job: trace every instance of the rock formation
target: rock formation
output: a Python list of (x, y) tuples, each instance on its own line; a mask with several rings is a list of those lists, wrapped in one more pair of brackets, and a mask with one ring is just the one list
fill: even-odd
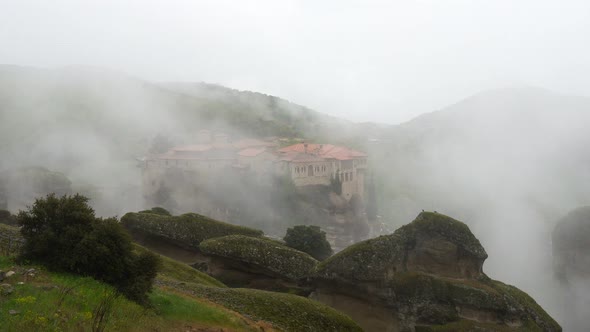
[(225, 237), (210, 239), (202, 242), (200, 246), (201, 252), (209, 257), (207, 272), (217, 279), (232, 287), (244, 287), (278, 291), (307, 295), (310, 291), (299, 282), (309, 276), (319, 262), (307, 254), (289, 247), (277, 241), (263, 238), (257, 238), (240, 235), (230, 235)]
[(3, 224), (0, 224), (0, 255), (10, 255), (18, 253), (24, 242), (24, 239), (20, 233), (19, 228)]
[(588, 321), (587, 323), (588, 303), (590, 299), (590, 205), (573, 210), (558, 222), (552, 234), (553, 254), (553, 267), (555, 276), (563, 288), (559, 294), (563, 294), (564, 320), (564, 328), (569, 331), (587, 331)]
[(195, 213), (189, 213), (178, 216), (171, 216), (166, 214), (163, 209), (156, 208), (136, 213), (127, 213), (121, 218), (121, 222), (137, 242), (161, 254), (186, 263), (192, 264), (196, 262), (203, 261), (204, 257), (200, 255), (199, 244), (207, 239), (229, 235), (238, 234), (256, 237), (264, 235), (262, 231), (246, 227), (234, 225), (215, 220)]
[(482, 267), (487, 253), (466, 225), (449, 217), (437, 213), (423, 212), (411, 223), (402, 227), (392, 234), (357, 243), (321, 263), (311, 281), (315, 290), (310, 297), (329, 305), (349, 315), (366, 331), (561, 331), (561, 327), (529, 296), (516, 288), (488, 278), (483, 272)]

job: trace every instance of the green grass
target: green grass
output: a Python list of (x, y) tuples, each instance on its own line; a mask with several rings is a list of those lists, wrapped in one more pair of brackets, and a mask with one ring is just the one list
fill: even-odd
[(362, 331), (360, 327), (349, 317), (323, 304), (300, 296), (252, 289), (246, 289), (205, 287), (197, 284), (186, 283), (175, 286), (177, 290), (199, 297), (204, 298), (258, 321), (265, 321), (282, 331), (322, 331)]
[[(158, 278), (166, 280), (174, 280), (182, 282), (189, 282), (207, 286), (222, 287), (226, 287), (224, 284), (210, 276), (195, 269), (186, 264), (182, 263), (161, 255), (160, 256), (162, 263), (159, 270)], [(137, 244), (134, 244), (135, 250), (139, 252), (144, 251), (148, 251), (148, 249)]]
[[(162, 256), (162, 262), (154, 290), (149, 297), (152, 306), (146, 309), (121, 296), (116, 298), (110, 319), (105, 331), (187, 331), (195, 328), (205, 330), (209, 328), (226, 331), (278, 331), (362, 331), (359, 327), (347, 316), (327, 306), (300, 296), (249, 289), (230, 289), (218, 281), (187, 265)], [(14, 293), (0, 296), (0, 331), (91, 331), (94, 312), (102, 299), (114, 291), (111, 286), (86, 277), (48, 271), (44, 267), (34, 265), (18, 266), (11, 257), (0, 256), (0, 271), (15, 270), (18, 274), (4, 281), (14, 285)], [(36, 268), (35, 277), (27, 279), (22, 272), (30, 268)], [(10, 315), (9, 310), (19, 310), (19, 315)], [(136, 251), (148, 250), (137, 245)], [(23, 281), (24, 285), (18, 285), (18, 281)]]
[(162, 291), (163, 290), (157, 290), (149, 297), (158, 315), (172, 320), (186, 322), (195, 322), (205, 326), (225, 327), (237, 330), (254, 330), (254, 328), (249, 327), (247, 321), (243, 318), (228, 310), (212, 303), (207, 303), (204, 301), (198, 301), (193, 298)]
[[(14, 269), (18, 271), (30, 268), (36, 268), (36, 276), (25, 281), (25, 277), (20, 273), (4, 281), (14, 285), (14, 293), (7, 295), (0, 295), (0, 331), (91, 331), (94, 310), (105, 295), (113, 292), (112, 287), (93, 279), (66, 274), (49, 272), (39, 266), (18, 267), (9, 257), (0, 256), (0, 269), (5, 270)], [(254, 324), (232, 311), (206, 300), (193, 298), (156, 288), (149, 297), (153, 307), (147, 309), (120, 296), (115, 299), (112, 315), (106, 327), (106, 331), (118, 330), (127, 331), (164, 331), (187, 330), (186, 326), (195, 327), (210, 327), (223, 328), (233, 331), (255, 331)], [(10, 315), (9, 310), (17, 310), (19, 315)], [(18, 281), (24, 281), (24, 285), (18, 285)], [(70, 293), (65, 291), (71, 287)]]

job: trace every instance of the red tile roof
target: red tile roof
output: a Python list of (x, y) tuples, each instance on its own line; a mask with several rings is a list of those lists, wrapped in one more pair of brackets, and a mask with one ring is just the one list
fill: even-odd
[(329, 144), (312, 144), (300, 143), (280, 149), (279, 152), (283, 154), (291, 154), (295, 152), (299, 153), (303, 153), (308, 155), (312, 155), (326, 159), (347, 160), (365, 158), (368, 156), (366, 154), (355, 150), (340, 146)]
[(281, 153), (279, 160), (281, 161), (298, 162), (313, 162), (326, 161), (326, 159), (322, 157), (316, 155), (310, 154), (308, 154), (301, 152), (292, 151), (290, 152)]

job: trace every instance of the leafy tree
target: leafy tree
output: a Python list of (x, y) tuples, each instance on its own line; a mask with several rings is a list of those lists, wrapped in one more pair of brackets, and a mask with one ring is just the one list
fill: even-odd
[(88, 203), (88, 198), (80, 195), (56, 197), (53, 193), (43, 198), (38, 199), (27, 211), (21, 211), (16, 218), (21, 226), (21, 233), (26, 240), (21, 253), (22, 258), (38, 262), (53, 270), (60, 270), (92, 277), (112, 285), (122, 294), (138, 303), (147, 304), (147, 294), (151, 289), (159, 264), (159, 258), (152, 253), (134, 254), (130, 237), (115, 218), (106, 219), (97, 218)]
[(299, 225), (288, 229), (284, 239), (287, 246), (307, 253), (318, 260), (323, 260), (331, 256), (332, 252), (330, 244), (326, 239), (326, 233), (319, 228), (321, 227), (310, 225)]

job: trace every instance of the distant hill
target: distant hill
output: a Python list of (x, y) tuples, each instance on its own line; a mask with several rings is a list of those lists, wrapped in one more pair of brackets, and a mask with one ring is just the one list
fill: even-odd
[(84, 162), (79, 159), (106, 158), (130, 158), (134, 155), (142, 155), (147, 149), (151, 139), (159, 132), (180, 141), (189, 142), (197, 129), (211, 129), (225, 131), (235, 136), (317, 137), (331, 124), (342, 121), (276, 97), (245, 91), (239, 91), (203, 83), (178, 83), (160, 84), (146, 81), (119, 73), (91, 67), (70, 67), (52, 70), (12, 66), (0, 66), (0, 138), (0, 153), (8, 153), (20, 161), (30, 163), (40, 159), (56, 159), (55, 164), (61, 168), (69, 162)]
[(590, 98), (564, 95), (538, 88), (515, 88), (489, 91), (474, 95), (444, 109), (423, 115), (408, 122), (382, 130), (368, 146), (379, 199), (379, 212), (386, 223), (395, 225), (424, 209), (455, 215), (468, 222), (490, 254), (486, 270), (492, 277), (508, 281), (524, 289), (559, 320), (562, 306), (550, 290), (554, 288), (551, 265), (551, 231), (557, 219), (575, 206), (590, 205)]
[[(482, 205), (474, 202), (521, 201), (527, 199), (528, 203), (555, 215), (562, 215), (565, 201), (580, 203), (590, 197), (589, 187), (590, 183), (590, 133), (587, 129), (590, 124), (590, 98), (564, 95), (541, 89), (528, 87), (494, 90), (480, 93), (441, 110), (422, 115), (406, 123), (383, 130), (379, 134), (378, 140), (369, 144), (369, 152), (378, 159), (374, 165), (380, 168), (381, 175), (400, 199), (416, 201), (415, 210), (424, 207), (454, 209), (476, 208)], [(417, 211), (407, 211), (411, 215)]]
[(344, 131), (329, 129), (347, 123), (276, 97), (253, 92), (241, 91), (204, 83), (156, 83), (101, 68), (85, 67), (72, 67), (49, 69), (0, 65), (0, 170), (37, 166), (64, 173), (74, 184), (91, 185), (104, 197), (119, 196), (123, 198), (110, 209), (108, 202), (100, 203), (105, 213), (119, 213), (127, 209), (142, 209), (138, 187), (139, 175), (135, 159), (146, 154), (157, 135), (167, 136), (175, 144), (193, 144), (197, 129), (207, 129), (225, 132), (236, 138), (276, 136), (295, 138), (316, 138), (329, 137), (329, 132), (340, 133)]

